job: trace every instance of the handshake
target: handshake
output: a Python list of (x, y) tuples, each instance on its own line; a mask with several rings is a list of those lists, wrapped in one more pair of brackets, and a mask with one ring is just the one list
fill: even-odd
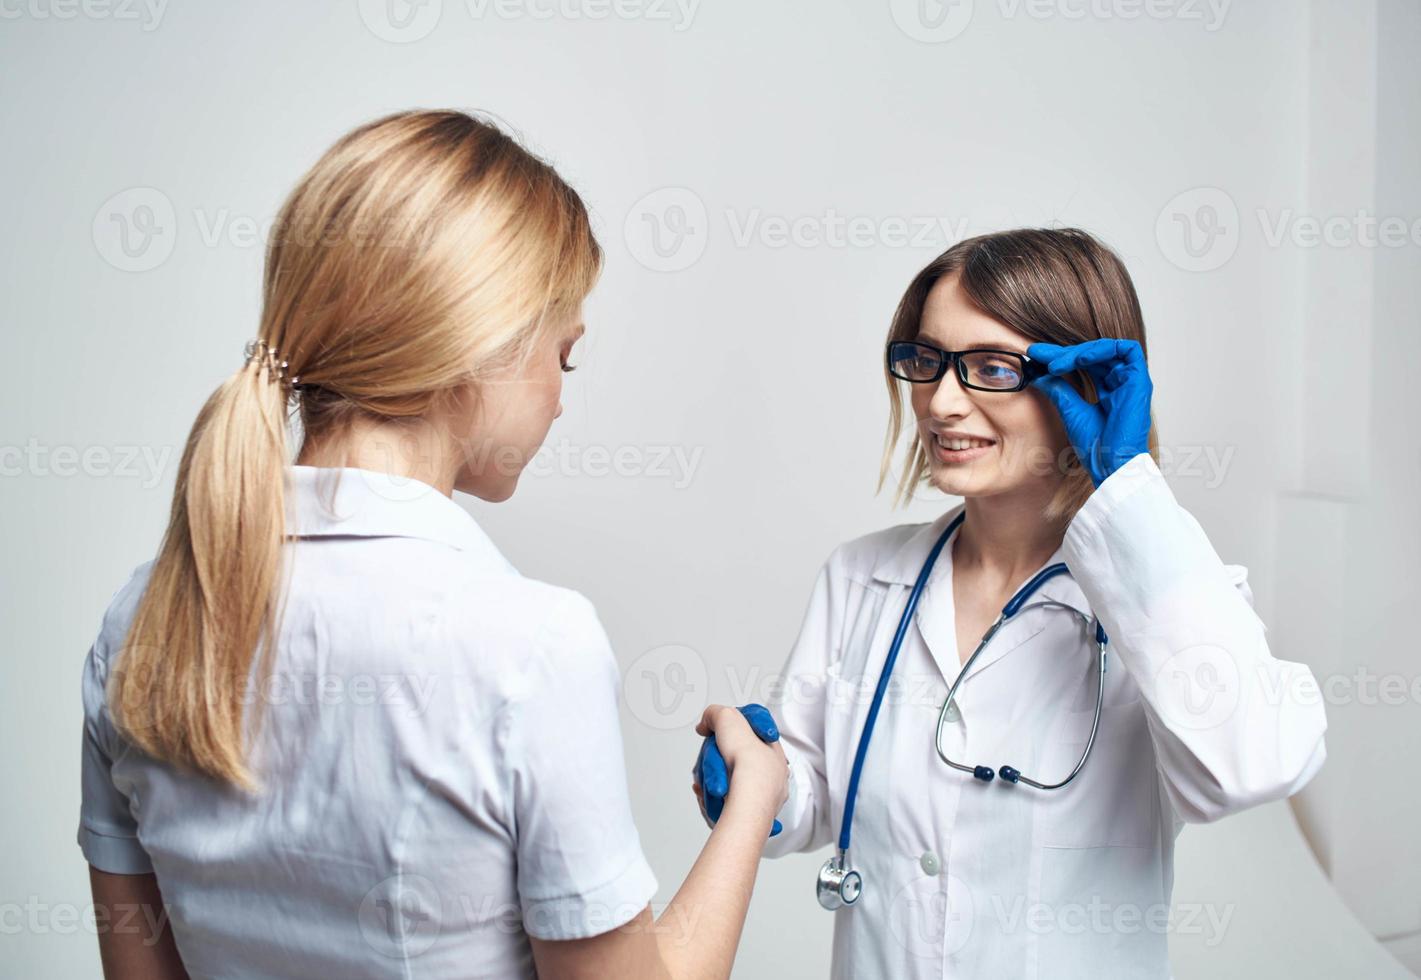
[[(693, 769), (693, 790), (706, 823), (713, 828), (720, 818), (726, 804), (732, 774), (736, 775), (736, 785), (753, 804), (770, 807), (769, 814), (777, 812), (787, 799), (788, 764), (779, 740), (778, 728), (770, 712), (760, 704), (748, 704), (737, 709), (722, 705), (708, 706), (696, 728), (697, 733), (705, 736)], [(775, 818), (769, 836), (780, 834), (783, 825)]]

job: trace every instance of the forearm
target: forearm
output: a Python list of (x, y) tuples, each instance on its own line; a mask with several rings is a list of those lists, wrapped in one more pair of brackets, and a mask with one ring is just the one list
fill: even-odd
[(733, 790), (727, 797), (724, 811), (683, 884), (657, 921), (657, 945), (667, 975), (675, 980), (728, 977), (739, 941), (758, 867), (774, 815), (764, 804)]
[(130, 875), (109, 874), (90, 867), (90, 878), (96, 916), (100, 917), (103, 924), (99, 931), (99, 946), (104, 977), (108, 980), (189, 980), (177, 950), (161, 894), (154, 874)]

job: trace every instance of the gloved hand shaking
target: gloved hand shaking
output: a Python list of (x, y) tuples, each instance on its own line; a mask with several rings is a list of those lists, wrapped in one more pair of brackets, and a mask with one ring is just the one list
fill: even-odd
[[(713, 826), (720, 818), (729, 789), (730, 775), (725, 760), (716, 744), (716, 736), (712, 733), (703, 740), (693, 771), (693, 790), (700, 801), (702, 813), (708, 824)], [(755, 734), (765, 743), (775, 743), (779, 738), (778, 728), (769, 710), (758, 704), (747, 704), (737, 709), (744, 717)], [(776, 819), (770, 833), (771, 838), (780, 833), (783, 825)]]

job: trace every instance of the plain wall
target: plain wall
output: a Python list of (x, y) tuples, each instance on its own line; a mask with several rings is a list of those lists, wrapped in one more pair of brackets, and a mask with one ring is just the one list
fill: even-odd
[[(1361, 4), (1313, 4), (1309, 198), (1320, 215), (1368, 214), (1410, 226), (1409, 242), (1311, 249), (1304, 270), (1308, 307), (1300, 351), (1305, 367), (1296, 376), (1303, 449), (1298, 482), (1282, 499), (1278, 556), (1282, 637), (1329, 682), (1329, 765), (1297, 800), (1299, 816), (1339, 892), (1369, 930), (1415, 971), (1421, 974), (1421, 894), (1415, 873), (1421, 866), (1421, 838), (1414, 831), (1421, 808), (1421, 784), (1394, 776), (1421, 768), (1421, 694), (1408, 591), (1418, 582), (1416, 553), (1421, 544), (1421, 515), (1416, 508), (1420, 447), (1411, 368), (1421, 356), (1421, 242), (1421, 185), (1416, 176), (1420, 157), (1421, 5), (1405, 0)], [(1314, 534), (1329, 547), (1308, 547)]]
[[(901, 512), (875, 488), (887, 411), (879, 355), (890, 312), (913, 273), (959, 236), (1016, 225), (1084, 226), (1117, 248), (1133, 273), (1146, 314), (1167, 475), (1226, 561), (1246, 565), (1265, 621), (1302, 611), (1279, 605), (1279, 529), (1303, 475), (1305, 275), (1320, 253), (1293, 240), (1297, 217), (1320, 216), (1308, 172), (1317, 108), (1316, 41), (1307, 5), (1249, 2), (1138, 4), (957, 0), (935, 27), (912, 2), (629, 4), (623, 17), (587, 1), (278, 3), (69, 8), (53, 0), (0, 3), (0, 175), (7, 192), (0, 264), (7, 383), (0, 391), (1, 596), (9, 642), (3, 660), (0, 840), (0, 975), (81, 977), (97, 972), (95, 937), (67, 917), (88, 903), (85, 865), (76, 846), (81, 662), (112, 592), (158, 544), (181, 446), (201, 401), (237, 367), (257, 321), (263, 232), (295, 179), (343, 131), (380, 113), (418, 105), (491, 110), (555, 162), (590, 202), (609, 258), (546, 457), (506, 505), (460, 499), (525, 574), (577, 588), (595, 600), (625, 670), (623, 720), (633, 799), (644, 846), (668, 900), (706, 836), (688, 789), (699, 705), (759, 699), (793, 641), (818, 565), (837, 542), (889, 524), (930, 519), (954, 501), (928, 498)], [(737, 970), (739, 978), (824, 976), (831, 920), (811, 898), (817, 854), (764, 864)], [(1395, 157), (1381, 176), (1392, 207), (1414, 206), (1414, 144), (1378, 143)], [(1244, 851), (1270, 846), (1278, 822), (1239, 823)], [(1371, 412), (1401, 412), (1402, 396), (1389, 376)], [(1393, 872), (1366, 858), (1361, 883), (1384, 884)], [(1385, 259), (1415, 271), (1416, 242)], [(1379, 350), (1364, 371), (1389, 369)]]

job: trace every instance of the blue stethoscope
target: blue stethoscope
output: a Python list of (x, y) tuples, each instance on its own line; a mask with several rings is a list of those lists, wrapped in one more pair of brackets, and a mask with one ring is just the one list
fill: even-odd
[[(849, 859), (850, 837), (858, 787), (875, 723), (899, 652), (932, 569), (947, 542), (966, 516), (962, 513), (952, 521), (933, 546), (915, 582), (886, 657), (860, 736), (846, 795), (837, 852), (820, 870), (816, 890), (820, 905), (831, 911), (856, 904), (863, 890), (862, 873), (852, 868)], [(1000, 628), (1020, 611), (1030, 597), (1048, 580), (1069, 570), (1063, 562), (1042, 569), (1014, 595), (984, 635), (950, 687), (938, 718), (935, 742), (936, 752), (943, 762), (986, 783), (999, 774), (1005, 783), (1023, 783), (1041, 790), (1059, 790), (1071, 782), (1083, 768), (1089, 757), (1098, 728), (1103, 703), (1107, 637), (1098, 619), (1093, 621), (1099, 654), (1098, 659), (1096, 702), (1090, 733), (1081, 756), (1067, 776), (1056, 783), (1042, 783), (1027, 777), (1011, 765), (1002, 765), (998, 770), (982, 765), (971, 766), (951, 760), (942, 748), (942, 740), (948, 714), (959, 688), (979, 655)], [(1070, 609), (1084, 621), (1086, 617), (1077, 610)]]

